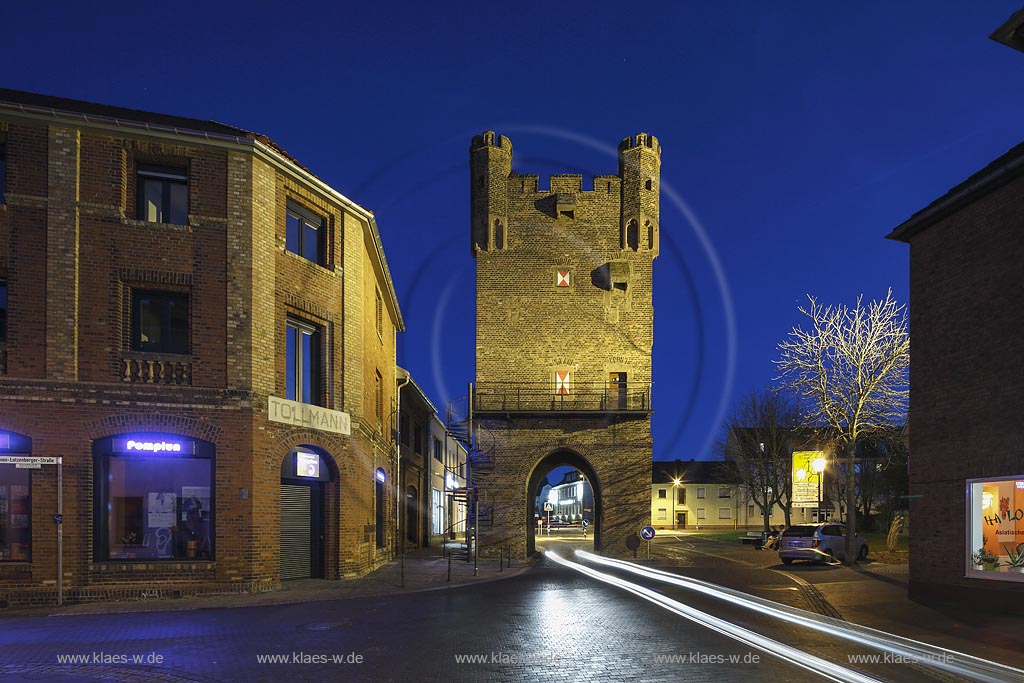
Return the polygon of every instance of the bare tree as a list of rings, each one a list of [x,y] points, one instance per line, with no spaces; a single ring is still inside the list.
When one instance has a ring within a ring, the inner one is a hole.
[[[724,439],[718,445],[718,449],[725,459],[736,463],[740,478],[748,497],[761,511],[765,531],[769,530],[771,510],[778,504],[784,511],[788,527],[791,508],[789,481],[791,467],[792,441],[799,428],[799,412],[793,400],[777,390],[768,389],[763,391],[753,391],[736,403],[732,415],[726,422]]]
[[[855,447],[860,437],[889,429],[905,420],[909,390],[909,338],[906,308],[897,303],[889,290],[884,300],[863,304],[863,297],[858,297],[855,307],[820,305],[813,296],[808,296],[810,305],[799,309],[809,320],[809,330],[796,326],[779,345],[780,359],[776,361],[783,384],[799,398],[809,418],[827,430],[835,441],[837,452],[845,454],[846,472],[855,472]],[[846,476],[847,539],[846,562],[853,562],[853,541],[856,530],[856,501],[855,476]]]

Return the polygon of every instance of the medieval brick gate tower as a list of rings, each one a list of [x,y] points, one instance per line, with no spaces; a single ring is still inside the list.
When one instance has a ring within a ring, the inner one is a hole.
[[[656,137],[642,133],[623,140],[618,147],[618,175],[595,176],[592,190],[583,191],[581,175],[552,175],[549,189],[540,189],[537,175],[512,173],[512,146],[508,138],[489,131],[473,138],[471,149],[471,248],[476,261],[476,381],[468,400],[468,425],[476,436],[471,456],[471,483],[478,495],[480,553],[510,544],[514,558],[535,552],[534,497],[552,466],[574,466],[590,481],[594,494],[593,524],[595,548],[606,555],[628,555],[627,539],[649,522],[652,450],[651,401],[653,325],[652,264],[659,251],[660,147]]]

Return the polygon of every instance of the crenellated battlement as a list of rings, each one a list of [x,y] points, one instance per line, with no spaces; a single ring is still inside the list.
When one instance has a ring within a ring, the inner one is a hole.
[[[512,145],[509,139],[503,135],[497,135],[495,131],[484,131],[481,135],[473,136],[471,144],[471,151],[484,147],[498,147],[506,151],[511,155],[512,149]]]
[[[540,185],[540,176],[536,174],[521,174],[513,173],[508,176],[508,186],[510,194],[548,194],[558,192],[573,192],[583,194],[614,194],[618,196],[621,186],[621,178],[617,175],[606,174],[593,176],[590,188],[583,190],[583,176],[576,174],[554,174],[548,177],[548,182],[545,188]]]
[[[627,150],[642,147],[654,150],[655,154],[661,155],[661,148],[657,137],[653,135],[641,132],[629,137],[623,138],[618,147],[619,154]]]

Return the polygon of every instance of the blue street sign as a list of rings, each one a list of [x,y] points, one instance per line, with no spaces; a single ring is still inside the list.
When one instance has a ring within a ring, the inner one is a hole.
[[[655,529],[651,526],[644,526],[640,531],[640,537],[644,540],[648,541],[652,540],[655,536]]]
[[[583,519],[582,521],[582,525],[584,528],[589,527],[590,523],[590,520],[586,519]]]

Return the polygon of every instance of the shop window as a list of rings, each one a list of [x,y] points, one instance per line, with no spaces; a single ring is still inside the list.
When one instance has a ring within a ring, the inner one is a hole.
[[[286,399],[321,406],[321,400],[319,388],[321,364],[320,345],[320,331],[316,327],[289,318],[286,327]]]
[[[445,526],[443,500],[442,495],[442,491],[438,489],[432,489],[432,508],[433,512],[432,519],[432,533],[435,535],[440,535],[444,533]]]
[[[31,561],[31,482],[29,469],[19,469],[13,464],[0,464],[0,561],[17,561],[26,562]]]
[[[190,353],[189,342],[189,295],[184,293],[134,290],[132,294],[132,350],[155,353],[186,354]]]
[[[1024,581],[1024,474],[996,479],[970,481],[967,500],[969,548],[966,560],[967,572],[971,577],[1001,580]]]
[[[286,249],[301,256],[310,261],[321,265],[325,264],[324,233],[324,218],[296,203],[288,201],[286,211]]]
[[[137,218],[151,222],[184,225],[188,224],[188,176],[186,170],[172,167],[140,165],[137,170]]]
[[[95,475],[94,508],[95,548],[95,561],[122,560],[214,560],[214,447],[210,443],[170,434],[136,434],[110,437],[96,441],[93,448]]]

